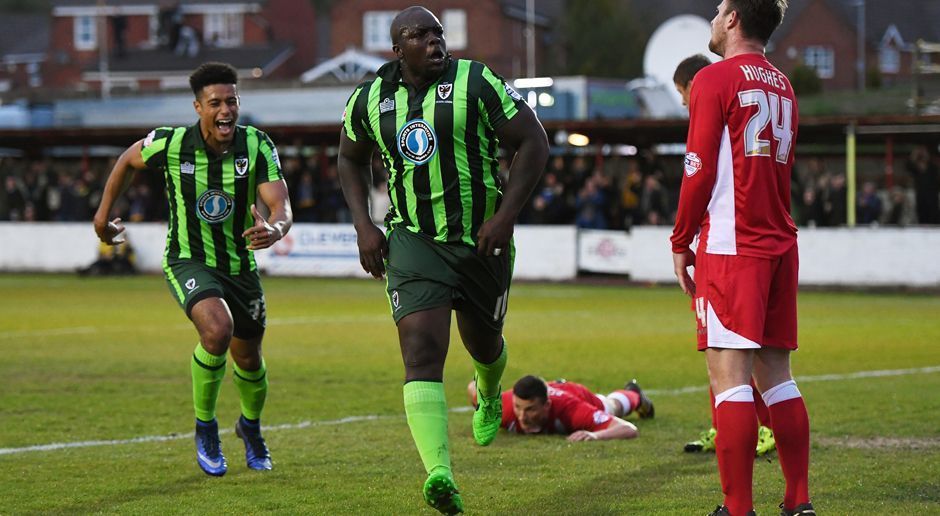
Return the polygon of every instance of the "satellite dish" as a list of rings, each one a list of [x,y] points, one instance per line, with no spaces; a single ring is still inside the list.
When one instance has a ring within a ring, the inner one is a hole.
[[[703,54],[714,62],[721,60],[721,57],[709,51],[708,46],[711,35],[711,25],[707,20],[695,15],[684,14],[673,17],[662,23],[651,36],[645,49],[644,62],[644,71],[646,76],[653,78],[664,85],[680,107],[681,98],[673,86],[672,78],[677,66],[682,60],[695,54]]]

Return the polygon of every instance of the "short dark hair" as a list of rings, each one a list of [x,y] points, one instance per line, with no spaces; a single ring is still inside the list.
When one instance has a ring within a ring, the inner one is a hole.
[[[513,394],[518,397],[525,400],[533,400],[538,399],[543,402],[547,401],[548,397],[547,385],[542,378],[532,375],[528,375],[519,379],[515,384],[513,388]]]
[[[766,45],[774,31],[781,23],[788,5],[788,0],[728,0],[728,9],[737,12],[741,21],[743,33],[749,37],[758,39]]]
[[[201,65],[190,75],[189,80],[190,85],[195,96],[198,97],[204,87],[209,85],[220,84],[229,84],[236,85],[238,81],[237,71],[234,67],[226,63],[216,62],[206,62]]]
[[[687,87],[697,73],[703,68],[713,63],[708,58],[702,54],[697,54],[686,58],[680,62],[675,71],[673,77],[673,82],[683,87]]]

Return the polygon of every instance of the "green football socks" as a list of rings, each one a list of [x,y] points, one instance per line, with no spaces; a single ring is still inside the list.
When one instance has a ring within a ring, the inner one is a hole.
[[[442,382],[420,381],[412,381],[404,384],[403,390],[404,398],[404,405],[408,424],[420,456],[427,472],[446,470],[446,474],[450,475],[451,465],[449,453],[447,406]]]
[[[201,421],[209,422],[215,419],[216,405],[225,371],[226,355],[214,355],[205,350],[200,343],[196,345],[191,361],[191,370],[193,382],[193,400],[196,417]]]
[[[502,341],[502,349],[498,358],[493,362],[489,364],[484,364],[474,360],[475,378],[478,391],[481,395],[487,398],[491,398],[500,395],[500,381],[507,363],[507,352],[505,338]]]
[[[262,357],[260,369],[253,371],[248,371],[241,369],[236,363],[234,366],[234,382],[240,394],[240,399],[242,415],[249,420],[259,420],[265,401],[268,388],[268,380],[266,374],[266,367],[264,359]]]

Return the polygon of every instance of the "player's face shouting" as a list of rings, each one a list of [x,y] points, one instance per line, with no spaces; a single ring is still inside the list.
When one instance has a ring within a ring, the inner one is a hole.
[[[550,404],[547,400],[538,399],[526,400],[513,395],[513,410],[521,428],[524,433],[539,433],[543,430],[548,419]]]
[[[193,103],[200,118],[201,131],[207,143],[230,143],[234,137],[239,108],[239,101],[235,84],[212,84],[204,87],[199,98]]]

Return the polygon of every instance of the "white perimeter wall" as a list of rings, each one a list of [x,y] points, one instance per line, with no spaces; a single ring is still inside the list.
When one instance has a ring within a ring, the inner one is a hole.
[[[835,229],[802,229],[799,235],[800,257],[800,283],[806,285],[886,286],[940,287],[940,228],[839,228]],[[674,282],[669,241],[670,227],[639,227],[630,232],[577,230],[567,226],[517,226],[515,235],[517,252],[515,278],[562,280],[575,278],[578,270],[628,275],[635,281]],[[69,272],[95,261],[97,242],[91,223],[0,223],[0,272],[30,271]],[[296,224],[287,237],[272,249],[257,253],[259,264],[273,275],[366,277],[359,265],[354,231],[351,226],[339,224]],[[160,272],[165,235],[164,223],[128,224],[128,238],[136,250],[138,267],[147,272]]]

